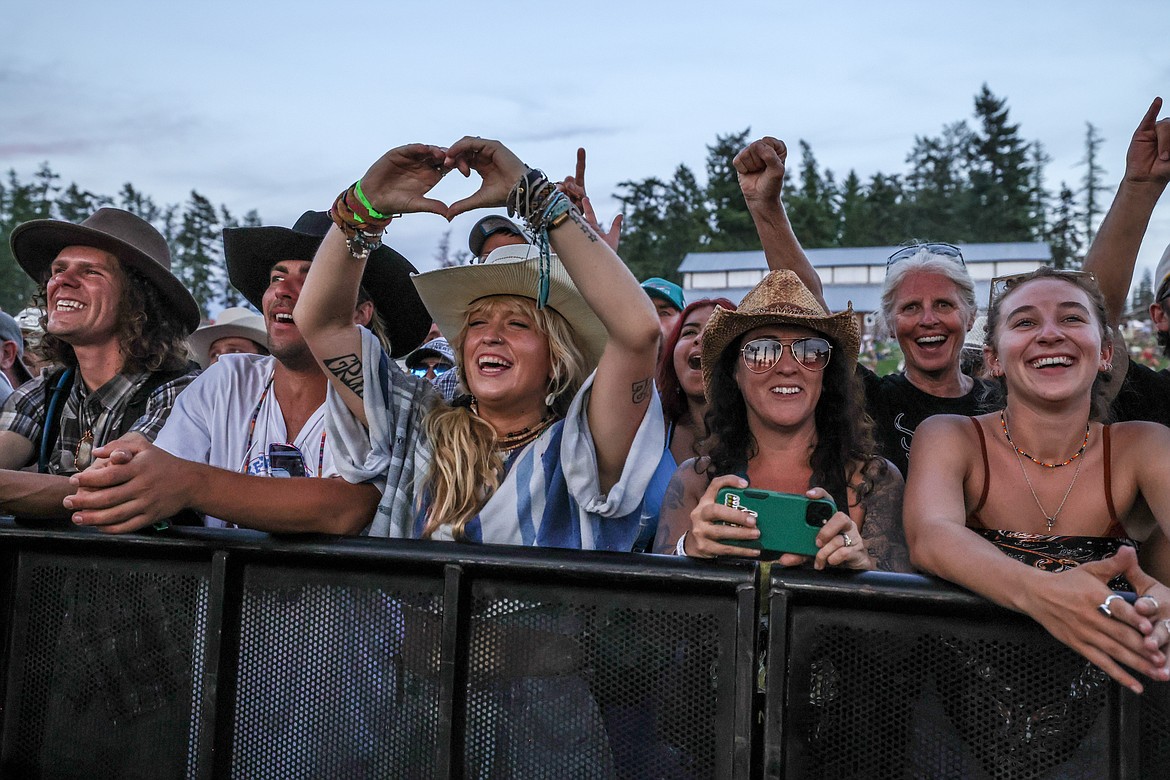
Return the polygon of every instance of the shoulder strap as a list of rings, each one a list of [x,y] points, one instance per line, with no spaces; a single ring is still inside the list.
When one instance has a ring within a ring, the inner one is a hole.
[[[983,486],[979,500],[976,505],[969,514],[969,516],[976,516],[985,503],[989,492],[989,487],[991,475],[985,435],[980,424],[976,418],[970,417],[969,419],[975,428],[979,439],[983,463]]]
[[[74,370],[72,367],[61,367],[49,373],[45,379],[46,386],[51,386],[46,406],[45,418],[42,427],[42,433],[40,451],[38,461],[38,473],[48,473],[48,466],[51,450],[57,441],[60,429],[60,417],[63,410],[63,398],[71,387]]]
[[[113,438],[119,438],[125,434],[136,421],[145,415],[150,396],[159,388],[166,384],[186,375],[194,368],[189,364],[183,368],[171,371],[161,372],[153,372],[150,376],[128,401],[119,423],[114,432]]]
[[[1110,520],[1109,536],[1122,535],[1115,532],[1120,526],[1113,500],[1111,485],[1111,450],[1110,425],[1103,425],[1102,430],[1104,470],[1104,493]]]

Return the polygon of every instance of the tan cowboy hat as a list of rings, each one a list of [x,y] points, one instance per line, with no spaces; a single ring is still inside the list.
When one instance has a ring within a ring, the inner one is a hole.
[[[525,244],[504,246],[493,251],[479,264],[444,268],[412,276],[419,294],[441,332],[456,335],[463,328],[465,313],[473,302],[481,298],[497,295],[512,295],[538,299],[540,259],[537,247]],[[590,369],[596,366],[604,349],[608,337],[604,326],[581,295],[557,256],[553,254],[550,259],[550,280],[547,306],[561,315],[576,333],[579,342],[585,350]]]
[[[222,338],[238,337],[250,340],[267,349],[267,335],[264,318],[248,309],[241,307],[232,307],[223,310],[213,324],[201,327],[188,337],[188,343],[197,361],[205,370],[210,363],[209,350],[214,342]]]
[[[150,223],[125,210],[107,207],[100,209],[80,224],[51,219],[35,220],[21,224],[11,233],[10,244],[14,256],[24,271],[39,284],[47,279],[50,266],[62,250],[70,246],[87,246],[109,252],[122,263],[136,270],[153,283],[170,305],[170,309],[189,334],[197,328],[201,318],[199,306],[191,294],[171,271],[171,255],[165,239]]]
[[[833,343],[836,359],[848,361],[850,371],[855,370],[860,344],[860,331],[850,303],[845,311],[831,315],[791,270],[771,271],[744,297],[737,310],[731,312],[717,305],[711,316],[702,337],[702,362],[705,390],[709,398],[714,370],[724,350],[747,331],[769,324],[788,324],[806,327],[824,334]]]

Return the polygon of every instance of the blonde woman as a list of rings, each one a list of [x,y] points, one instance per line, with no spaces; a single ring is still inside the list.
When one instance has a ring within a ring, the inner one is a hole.
[[[352,481],[375,481],[385,490],[369,532],[373,535],[628,551],[636,536],[644,493],[664,448],[661,408],[652,384],[659,338],[655,311],[633,276],[561,193],[499,142],[467,137],[448,149],[418,144],[388,151],[334,206],[335,228],[322,244],[295,311],[296,321],[331,380],[329,428],[342,474]],[[527,220],[536,244],[501,247],[479,264],[438,270],[415,277],[416,287],[442,332],[453,335],[462,394],[450,407],[441,404],[429,383],[399,371],[378,344],[341,313],[356,297],[364,256],[394,213],[429,212],[451,217],[475,208],[506,205]],[[480,174],[483,183],[475,195],[448,206],[425,195],[449,170]]]

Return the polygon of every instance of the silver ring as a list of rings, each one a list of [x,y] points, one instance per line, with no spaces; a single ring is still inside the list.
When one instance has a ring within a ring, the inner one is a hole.
[[[1150,600],[1154,606],[1155,610],[1160,609],[1160,605],[1156,598],[1150,595],[1143,595],[1138,598]]]
[[[1110,607],[1111,601],[1114,599],[1119,599],[1123,600],[1122,596],[1115,593],[1109,595],[1097,608],[1100,613],[1108,617],[1113,617]]]
[[[854,545],[854,542],[848,534],[843,532],[841,535],[844,541],[844,547],[850,547]]]

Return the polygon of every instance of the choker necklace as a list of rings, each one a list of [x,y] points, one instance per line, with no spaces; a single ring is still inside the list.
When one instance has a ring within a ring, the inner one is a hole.
[[[557,418],[549,417],[543,419],[535,425],[501,435],[498,440],[498,449],[502,452],[509,452],[522,447],[533,441],[541,435]]]
[[[1025,457],[1036,464],[1050,469],[1066,466],[1081,456],[1086,450],[1089,442],[1090,422],[1086,421],[1084,439],[1078,451],[1066,460],[1058,463],[1048,463],[1034,457],[1017,446],[1012,439],[1009,432],[1005,411],[1001,409],[1000,416],[1001,426],[1007,442],[1012,446],[1018,457]]]

